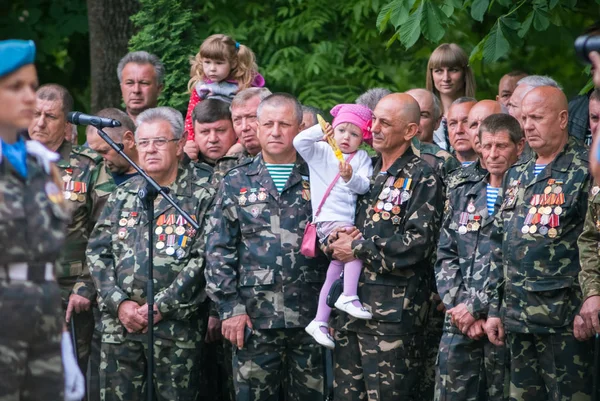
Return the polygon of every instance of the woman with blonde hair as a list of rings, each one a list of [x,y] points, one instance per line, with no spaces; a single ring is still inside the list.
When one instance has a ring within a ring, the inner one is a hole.
[[[457,99],[464,96],[471,97],[475,97],[476,87],[473,71],[469,65],[468,55],[461,47],[453,43],[444,43],[437,47],[432,53],[428,62],[426,74],[426,88],[431,91],[440,98],[442,105],[443,118],[439,128],[434,133],[434,142],[444,149],[449,151],[450,145],[449,146],[447,123],[446,117],[451,104]]]

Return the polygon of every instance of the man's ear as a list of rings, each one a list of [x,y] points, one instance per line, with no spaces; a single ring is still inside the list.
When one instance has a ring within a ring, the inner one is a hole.
[[[415,123],[409,123],[406,129],[406,134],[405,132],[404,138],[406,142],[410,142],[415,135],[417,134],[419,126]]]
[[[135,147],[135,140],[134,133],[128,130],[123,134],[122,141],[123,144],[126,149],[131,149]]]

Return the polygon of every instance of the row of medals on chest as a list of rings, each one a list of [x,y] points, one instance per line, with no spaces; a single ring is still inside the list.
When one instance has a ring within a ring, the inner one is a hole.
[[[83,203],[86,199],[87,187],[87,183],[83,182],[75,181],[74,182],[72,178],[73,170],[74,169],[70,168],[65,169],[66,174],[62,176],[62,178],[64,185],[63,193],[65,200],[76,201]]]
[[[160,251],[164,249],[164,252],[168,255],[176,254],[177,258],[181,258],[186,254],[184,249],[188,245],[189,239],[195,235],[196,231],[190,226],[186,227],[186,220],[180,215],[171,214],[167,215],[162,214],[158,217],[154,233],[158,236],[158,240],[155,245],[156,249]],[[127,232],[127,228],[132,228],[137,224],[139,213],[133,211],[131,212],[122,212],[122,216],[119,222],[120,229],[117,236],[121,239],[125,239]]]
[[[525,218],[524,224],[520,231],[524,234],[535,234],[536,232],[542,235],[547,235],[551,238],[555,238],[558,234],[557,228],[560,223],[560,216],[563,211],[562,206],[565,202],[565,196],[562,189],[563,181],[559,180],[550,179],[542,194],[534,194],[530,201],[530,207]]]
[[[460,216],[459,224],[458,233],[462,235],[472,231],[478,231],[480,227],[481,215],[475,214],[476,208],[475,204],[473,199],[471,199],[467,207],[467,212],[462,212]]]
[[[391,220],[393,224],[397,225],[400,224],[401,219],[399,215],[401,211],[401,204],[404,203],[410,199],[412,193],[410,189],[412,182],[412,178],[399,178],[394,181],[395,177],[389,177],[386,181],[383,188],[378,197],[373,208],[374,213],[371,219],[375,222],[382,220]]]
[[[246,195],[248,191],[246,187],[240,189],[240,193],[238,198],[238,202],[240,206],[245,206],[248,202],[253,203],[257,201],[257,200],[264,201],[267,199],[267,191],[265,188],[261,188],[257,191],[254,187],[250,189],[250,194]]]

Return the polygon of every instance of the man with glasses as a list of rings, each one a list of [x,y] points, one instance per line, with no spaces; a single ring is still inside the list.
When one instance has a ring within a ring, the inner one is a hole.
[[[160,194],[154,204],[155,221],[149,224],[137,192],[147,184],[140,176],[128,180],[111,195],[91,237],[87,252],[88,261],[95,284],[98,289],[102,314],[102,367],[100,377],[101,393],[105,401],[128,399],[140,400],[146,398],[146,338],[148,309],[146,295],[148,260],[147,236],[149,227],[153,230],[155,309],[154,381],[157,400],[195,400],[200,393],[199,366],[206,323],[205,308],[200,307],[206,299],[203,266],[204,245],[197,233],[171,205]],[[169,193],[184,211],[189,213],[201,226],[214,193],[209,183],[211,171],[189,164],[179,164],[183,149],[183,119],[180,113],[171,108],[160,107],[144,111],[138,116],[135,136],[140,165],[159,185],[169,188]]]

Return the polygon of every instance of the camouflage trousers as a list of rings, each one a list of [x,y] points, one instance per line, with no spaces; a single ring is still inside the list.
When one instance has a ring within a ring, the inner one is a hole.
[[[437,311],[436,307],[441,301],[438,302],[431,300],[429,307],[428,319],[425,328],[422,343],[423,351],[422,349],[423,363],[421,367],[421,371],[418,375],[418,391],[416,401],[432,401],[434,398],[434,392],[436,380],[439,374],[437,367],[437,356],[441,338],[443,333],[443,329],[445,312]]]
[[[417,399],[417,384],[423,361],[422,352],[422,334],[399,335],[388,335],[384,336],[343,331],[335,331],[336,346],[334,352],[334,401],[389,401],[393,400],[412,401]]]
[[[100,389],[100,398],[104,401],[145,401],[147,397],[146,384],[147,362],[147,343],[139,341],[127,340],[119,344],[107,343],[103,342],[101,346]],[[183,348],[172,342],[155,338],[154,351],[154,373],[153,378],[155,393],[155,400],[160,401],[196,401],[200,390],[199,379],[200,371],[198,361],[200,359],[201,343],[195,348]]]
[[[480,340],[474,340],[462,334],[445,332],[442,337],[439,347],[438,363],[439,371],[439,378],[436,384],[436,400],[443,401],[503,401],[507,399],[507,387],[504,381],[508,378],[504,371],[508,368],[506,361],[506,346],[496,347],[485,338]]]
[[[94,302],[90,310],[77,313],[73,312],[73,317],[75,325],[75,330],[77,341],[78,364],[81,371],[85,376],[88,370],[88,362],[91,350],[91,345],[95,323],[94,318],[94,313],[92,309],[97,308],[97,306]],[[67,277],[65,278],[59,278],[59,283],[63,305],[63,312],[66,312],[70,294],[77,280],[77,277]]]
[[[587,401],[591,400],[592,388],[593,340],[580,342],[575,339],[571,331],[563,333],[553,334],[537,334],[507,333],[507,340],[508,348],[511,354],[510,379],[510,401],[546,400],[551,401]]]
[[[30,281],[9,281],[0,280],[0,320],[2,327],[0,331],[0,401],[27,401],[31,400],[62,401],[64,385],[61,354],[61,339],[64,321],[58,285],[54,282],[34,283]]]
[[[303,328],[292,329],[274,329],[254,330],[248,342],[241,351],[235,347],[233,357],[234,383],[237,401],[279,401],[282,386],[287,401],[323,400],[324,380],[322,350],[320,345],[316,344],[311,336],[307,334]]]
[[[101,349],[102,331],[101,316],[102,314],[98,308],[94,308],[93,311],[95,323],[90,349],[89,362],[89,368],[87,380],[88,382],[87,388],[88,390],[86,395],[87,401],[100,401],[100,377]]]
[[[228,341],[224,339],[213,342],[204,344],[205,352],[201,363],[202,375],[201,380],[203,380],[206,391],[200,396],[200,401],[231,401],[235,400],[235,392],[233,384],[232,349],[232,344]]]

